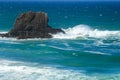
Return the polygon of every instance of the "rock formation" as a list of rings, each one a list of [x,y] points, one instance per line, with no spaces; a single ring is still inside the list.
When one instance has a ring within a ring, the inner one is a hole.
[[[60,29],[55,29],[49,26],[48,23],[48,17],[46,13],[40,12],[26,12],[28,13],[24,13],[19,16],[16,20],[14,26],[15,27],[8,32],[9,33],[4,34],[0,34],[0,36],[5,37],[14,37],[19,39],[34,38],[52,38],[52,35],[50,34],[55,34],[59,32],[64,32]]]

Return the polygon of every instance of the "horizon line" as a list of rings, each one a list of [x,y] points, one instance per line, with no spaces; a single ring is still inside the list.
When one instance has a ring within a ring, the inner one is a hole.
[[[3,0],[0,0],[0,2],[120,2],[120,0],[68,0],[70,1],[66,0],[25,0],[27,1],[23,0],[19,0],[21,1],[17,0],[5,0],[7,1]]]

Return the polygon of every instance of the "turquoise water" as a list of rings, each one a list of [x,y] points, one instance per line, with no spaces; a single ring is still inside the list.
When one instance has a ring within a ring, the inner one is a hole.
[[[18,40],[14,38],[0,38],[0,80],[119,80],[120,78],[120,16],[120,12],[119,7],[120,9],[120,3],[118,2],[62,2],[8,2],[0,2],[0,32],[8,32],[13,26],[13,24],[16,18],[20,13],[30,11],[43,11],[48,13],[49,17],[49,24],[54,27],[57,28],[62,28],[66,33],[67,34],[57,33],[59,34],[54,34],[52,39],[32,39]]]

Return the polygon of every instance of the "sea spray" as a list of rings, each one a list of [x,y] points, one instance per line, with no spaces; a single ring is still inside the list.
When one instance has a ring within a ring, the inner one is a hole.
[[[5,2],[0,2],[0,32],[3,31],[9,31],[13,26],[13,24],[15,20],[18,15],[19,14],[24,12],[33,11],[39,12],[40,11],[48,13],[50,18],[49,24],[55,28],[62,28],[65,30],[71,30],[71,32],[74,27],[74,25],[82,24],[86,24],[86,25],[80,28],[79,27],[75,30],[74,31],[75,34],[71,33],[72,34],[71,35],[66,31],[66,34],[60,34],[63,36],[61,36],[57,34],[56,38],[46,39],[45,40],[41,39],[27,39],[21,40],[9,38],[0,38],[0,80],[120,80],[120,38],[119,34],[120,28],[120,3],[112,1],[113,2],[86,2],[71,1],[69,2],[65,1],[65,2],[43,2],[24,1],[22,2],[18,1],[14,2],[9,1],[9,2],[3,1]],[[99,34],[99,38],[95,35],[96,33]],[[101,33],[99,32],[97,31],[101,31]],[[118,31],[117,35],[116,31]],[[103,37],[101,35],[105,35]],[[114,30],[115,32],[113,35]],[[104,33],[104,31],[107,33]],[[87,26],[89,27],[84,27]],[[83,30],[80,29],[82,28]]]
[[[118,38],[119,40],[120,35],[120,31],[116,31],[104,30],[92,29],[90,26],[81,24],[81,25],[74,26],[73,28],[63,29],[64,32],[65,30],[65,34],[63,33],[53,34],[54,39],[55,38],[64,39],[69,39],[84,38],[90,38],[88,37],[93,38],[111,38],[109,37]]]

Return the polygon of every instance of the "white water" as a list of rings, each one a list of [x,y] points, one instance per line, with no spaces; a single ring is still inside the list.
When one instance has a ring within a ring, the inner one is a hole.
[[[73,28],[63,29],[63,30],[65,33],[66,34],[62,33],[54,34],[53,36],[54,38],[65,39],[69,39],[84,38],[89,38],[87,37],[96,38],[120,38],[120,31],[115,31],[103,30],[93,29],[89,26],[87,25],[79,25],[75,26]]]
[[[8,32],[4,31],[5,32],[2,31],[1,30],[0,34],[4,34]]]
[[[104,74],[102,75],[96,74],[86,75],[82,70],[81,72],[70,70],[64,69],[60,69],[53,67],[46,66],[42,65],[37,65],[37,63],[30,63],[17,61],[5,60],[0,60],[0,80],[102,80],[100,79],[105,80],[110,80],[108,79],[119,80],[120,78],[120,74],[111,74],[111,78],[109,75],[104,75]]]
[[[62,39],[71,39],[82,38],[86,38],[84,39],[89,38],[102,38],[106,39],[109,38],[116,39],[120,39],[120,30],[116,31],[104,30],[92,29],[90,26],[81,24],[81,25],[74,26],[73,28],[63,29],[62,29],[65,33],[66,34],[62,33],[52,34],[53,38]],[[15,38],[10,38],[0,37],[0,40],[18,40]],[[23,39],[19,41],[28,40],[40,40],[42,39],[40,38],[35,38],[31,39]],[[0,32],[1,34],[6,33],[8,32]],[[47,39],[43,39],[41,40],[46,40]]]

